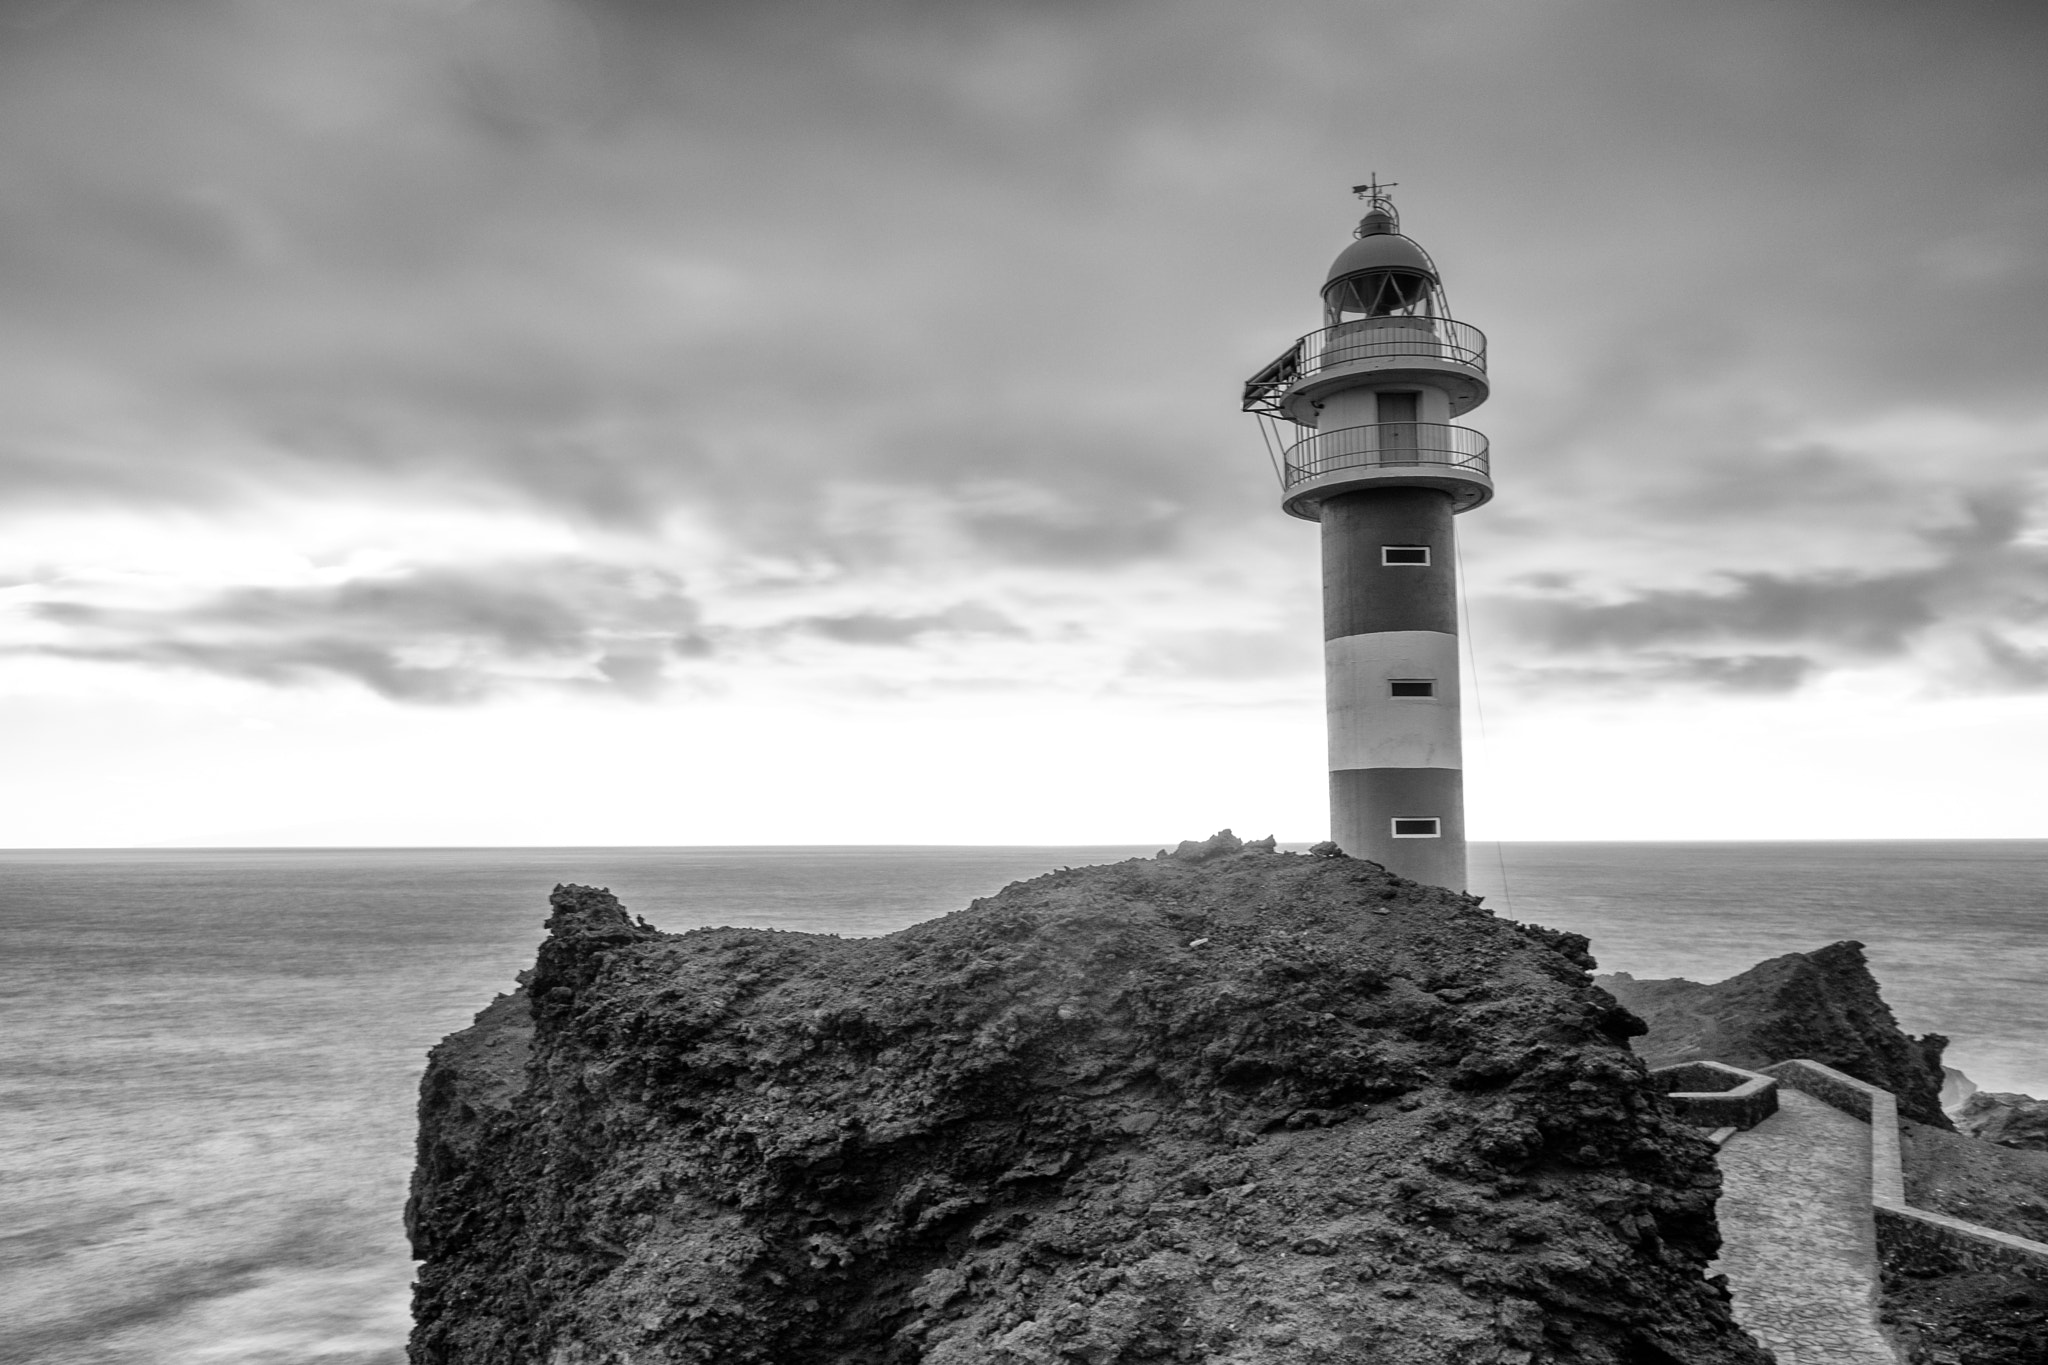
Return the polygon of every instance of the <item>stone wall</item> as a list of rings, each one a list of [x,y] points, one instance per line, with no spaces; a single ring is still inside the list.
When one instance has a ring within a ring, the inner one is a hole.
[[[1655,1069],[1652,1074],[1679,1117],[1690,1124],[1711,1129],[1750,1129],[1778,1110],[1776,1078],[1712,1061],[1696,1061]]]
[[[1810,1060],[1792,1060],[1766,1068],[1767,1074],[1871,1124],[1871,1193],[1879,1253],[1887,1272],[1921,1275],[1971,1271],[2011,1272],[2048,1285],[2048,1245],[1948,1216],[1912,1207],[1905,1199],[1898,1136],[1897,1100],[1888,1092]]]
[[[1950,1217],[1918,1209],[1874,1207],[1880,1252],[1887,1270],[1919,1277],[1966,1272],[2010,1272],[2048,1286],[2048,1246]]]

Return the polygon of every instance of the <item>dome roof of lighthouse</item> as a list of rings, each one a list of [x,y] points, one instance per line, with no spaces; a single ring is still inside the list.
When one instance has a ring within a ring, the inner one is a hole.
[[[1383,231],[1356,239],[1341,252],[1332,265],[1326,279],[1325,292],[1338,281],[1369,272],[1384,271],[1410,272],[1424,276],[1433,283],[1438,281],[1433,263],[1419,245],[1404,235]]]

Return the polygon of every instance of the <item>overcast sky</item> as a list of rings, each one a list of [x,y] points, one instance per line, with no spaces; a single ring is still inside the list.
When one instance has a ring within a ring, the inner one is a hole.
[[[1455,313],[1489,333],[1495,397],[1466,420],[1492,437],[1497,501],[1460,520],[1479,708],[1466,707],[1471,818],[1477,838],[2048,836],[2048,8],[2023,2],[1451,0],[1446,3],[973,0],[0,0],[0,844],[1160,841],[1214,830],[1321,838],[1324,800],[1315,528],[1285,517],[1239,383],[1319,320],[1316,288],[1360,212],[1347,187],[1376,170],[1443,271]]]

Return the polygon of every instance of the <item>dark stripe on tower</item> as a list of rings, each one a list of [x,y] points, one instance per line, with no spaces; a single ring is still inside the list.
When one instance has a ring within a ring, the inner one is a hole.
[[[1325,639],[1388,631],[1423,630],[1457,634],[1456,591],[1451,496],[1441,490],[1419,487],[1392,487],[1340,495],[1321,503]],[[1429,566],[1383,566],[1380,552],[1385,545],[1426,545],[1432,550]]]
[[[1425,884],[1464,889],[1466,877],[1461,770],[1442,768],[1375,768],[1334,770],[1329,775],[1333,825],[1330,838],[1347,852],[1381,861],[1391,872]],[[1440,838],[1391,839],[1389,831],[1394,818],[1434,816],[1442,821]]]

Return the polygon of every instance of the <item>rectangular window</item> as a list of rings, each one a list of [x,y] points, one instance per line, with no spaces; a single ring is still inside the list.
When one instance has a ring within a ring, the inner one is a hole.
[[[1425,546],[1382,545],[1382,564],[1388,566],[1406,565],[1427,566],[1431,563],[1430,548]]]
[[[1398,698],[1431,698],[1436,696],[1434,679],[1389,679],[1390,696]]]
[[[1394,818],[1391,823],[1392,827],[1391,833],[1393,838],[1432,838],[1441,837],[1439,818]]]

